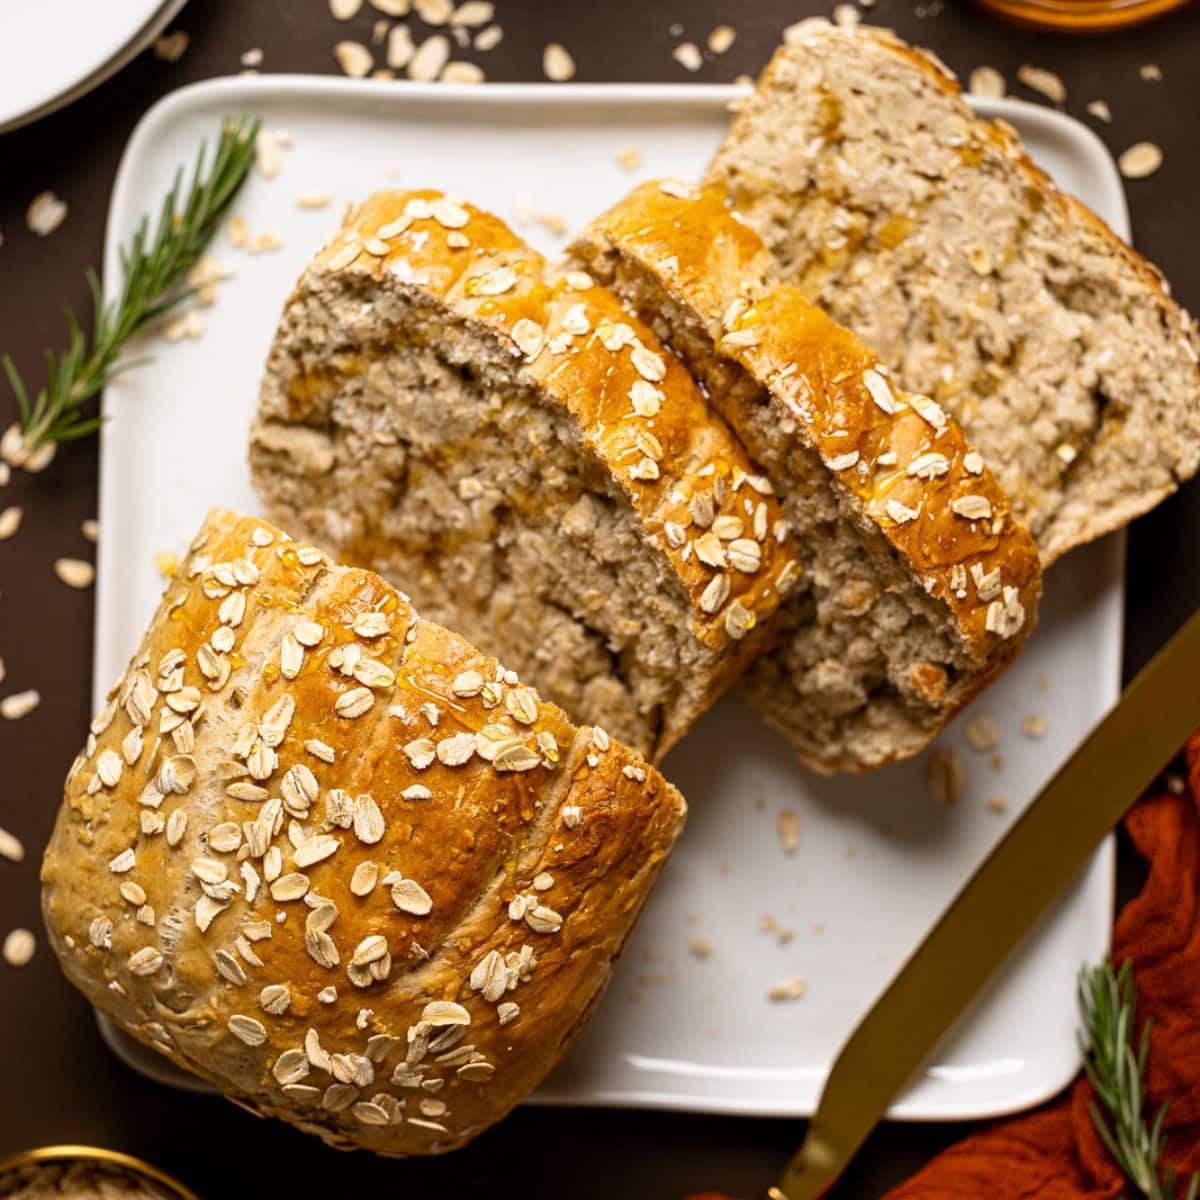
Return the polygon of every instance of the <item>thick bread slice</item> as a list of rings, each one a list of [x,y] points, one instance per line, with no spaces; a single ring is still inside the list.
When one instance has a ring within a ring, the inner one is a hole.
[[[1195,331],[1156,271],[1079,202],[1061,194],[1031,162],[1009,125],[976,119],[941,63],[882,30],[834,28],[806,21],[793,44],[781,47],[735,120],[709,170],[708,179],[724,185],[780,263],[782,277],[864,339],[913,388],[930,394],[948,409],[989,461],[1047,562],[1150,509],[1196,471],[1200,458],[1200,378]]]
[[[404,1156],[451,1150],[499,1119],[546,1075],[583,1024],[682,824],[684,801],[652,767],[597,729],[580,728],[457,635],[418,617],[404,596],[371,572],[339,566],[263,522],[216,510],[210,515],[72,769],[43,866],[43,910],[51,942],[70,981],[127,1031],[257,1113],[280,1117],[336,1146]]]
[[[712,415],[686,370],[605,291],[580,272],[552,278],[543,260],[496,218],[431,191],[378,194],[361,207],[305,273],[285,309],[268,362],[251,448],[252,477],[269,514],[347,560],[373,567],[409,592],[422,609],[498,655],[574,716],[598,724],[656,759],[674,743],[765,642],[772,613],[797,572],[791,545],[773,535],[781,510],[727,427]],[[741,531],[707,554],[686,517],[694,508]]]
[[[644,184],[582,234],[572,250],[680,355],[776,487],[798,545],[808,586],[786,605],[779,645],[752,665],[746,677],[749,697],[806,761],[822,769],[864,770],[914,753],[1013,656],[1033,624],[1041,577],[1037,550],[989,470],[934,401],[902,391],[863,343],[805,301],[794,287],[767,285],[771,259],[755,232],[731,214],[722,190],[653,182]]]

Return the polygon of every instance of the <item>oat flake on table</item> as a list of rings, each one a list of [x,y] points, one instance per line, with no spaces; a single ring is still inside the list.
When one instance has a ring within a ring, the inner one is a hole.
[[[466,0],[455,9],[450,21],[451,26],[474,28],[485,26],[493,20],[495,7],[491,0]]]
[[[703,59],[699,49],[693,42],[682,42],[676,46],[672,52],[672,57],[685,69],[691,72],[697,72],[703,64]]]
[[[559,43],[551,43],[545,46],[543,54],[543,71],[547,78],[556,82],[564,82],[573,78],[576,72],[575,62],[567,49]]]
[[[426,39],[416,50],[407,66],[407,73],[410,79],[421,82],[432,82],[436,80],[449,60],[451,49],[449,40],[445,35],[437,34]]]
[[[182,30],[177,30],[171,33],[158,37],[153,44],[153,52],[156,58],[167,63],[177,63],[187,51],[189,44],[189,36],[187,32]]]
[[[968,93],[974,96],[990,98],[1004,98],[1006,87],[1004,77],[999,71],[987,65],[978,67],[971,72],[968,81]]]
[[[501,26],[494,24],[486,27],[477,34],[472,45],[477,51],[486,52],[495,48],[503,40],[503,31]]]
[[[23,515],[23,509],[19,506],[10,506],[0,511],[0,541],[13,537],[19,529]]]
[[[23,928],[15,928],[4,939],[2,954],[7,965],[20,968],[28,964],[34,955],[36,948],[36,939],[30,930]]]
[[[416,15],[429,26],[441,26],[448,23],[453,12],[454,8],[453,0],[412,0],[412,8]]]
[[[733,45],[737,36],[736,30],[728,25],[718,25],[709,33],[706,43],[709,50],[713,53],[718,55],[726,53]]]
[[[69,558],[58,558],[54,564],[54,570],[56,575],[62,582],[75,589],[83,589],[91,586],[94,581],[95,572],[92,564],[84,560]]]
[[[30,204],[26,216],[27,228],[37,236],[46,237],[61,226],[67,215],[68,209],[66,202],[60,199],[53,191],[47,190],[38,194]]]
[[[25,849],[20,839],[5,828],[0,827],[0,857],[15,863],[23,861],[25,854]]]
[[[1133,145],[1123,152],[1118,159],[1118,166],[1123,176],[1129,179],[1140,179],[1148,177],[1158,170],[1163,160],[1162,150],[1157,144],[1150,142],[1140,142]]]
[[[465,61],[450,61],[444,68],[440,76],[440,81],[448,83],[460,83],[473,84],[485,82],[485,73],[478,65]]]
[[[1022,64],[1017,73],[1018,80],[1026,87],[1039,93],[1058,105],[1065,102],[1067,94],[1065,85],[1060,77],[1051,71],[1028,64]]]
[[[36,690],[31,689],[9,695],[0,700],[0,716],[8,720],[18,720],[30,714],[40,704],[40,695]]]
[[[345,74],[353,78],[364,78],[374,66],[374,60],[369,49],[361,43],[347,40],[336,44],[333,51],[335,58]]]

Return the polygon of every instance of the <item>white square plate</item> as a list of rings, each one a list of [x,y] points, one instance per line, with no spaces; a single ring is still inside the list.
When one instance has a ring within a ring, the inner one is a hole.
[[[1069,556],[1050,576],[1039,630],[1017,665],[973,707],[1000,725],[1002,766],[966,746],[961,721],[942,738],[963,758],[968,787],[958,804],[944,808],[930,796],[926,758],[856,779],[822,779],[808,772],[732,698],[722,702],[668,759],[664,769],[691,804],[689,825],[588,1031],[536,1098],[544,1102],[622,1105],[797,1116],[811,1113],[837,1046],[978,862],[1118,694],[1124,543],[1114,538]],[[493,85],[475,89],[280,76],[212,81],[179,91],[149,112],[130,142],[118,176],[109,222],[105,278],[118,279],[117,249],[224,114],[250,109],[293,136],[276,180],[253,179],[235,206],[252,234],[277,233],[283,248],[251,256],[220,237],[212,253],[236,267],[195,342],[147,345],[154,362],[119,378],[105,395],[96,645],[96,697],[120,674],[161,591],[154,554],[181,548],[212,504],[257,511],[246,464],[246,441],[261,368],[284,297],[307,260],[334,228],[343,203],[385,186],[437,186],[510,218],[529,208],[579,225],[648,174],[696,177],[724,131],[732,87]],[[1079,1068],[1074,1033],[1074,978],[1080,963],[1099,959],[1106,950],[1114,889],[1111,839],[1012,959],[891,1112],[905,1119],[973,1119],[1031,1106],[1059,1090]],[[1098,138],[1069,117],[1018,102],[986,102],[980,109],[1017,125],[1035,159],[1125,236],[1129,231],[1118,177]],[[797,976],[807,983],[803,999],[771,1003],[768,990]],[[785,854],[777,830],[785,810],[799,822],[799,846]],[[301,211],[296,197],[325,189],[334,194],[328,210]],[[1020,726],[1035,711],[1049,721],[1044,738],[1025,737]],[[638,148],[645,164],[631,175],[616,164],[620,150]],[[523,232],[550,251],[555,238],[536,222]],[[713,950],[704,958],[690,950],[702,938]],[[988,796],[1004,797],[1004,814],[987,805]]]

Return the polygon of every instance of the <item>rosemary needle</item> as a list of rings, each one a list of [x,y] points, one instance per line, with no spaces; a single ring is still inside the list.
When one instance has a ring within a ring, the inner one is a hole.
[[[1176,1171],[1161,1162],[1165,1146],[1163,1126],[1169,1103],[1164,1102],[1148,1125],[1144,1113],[1144,1080],[1149,1046],[1150,1020],[1144,1022],[1135,1052],[1136,992],[1131,963],[1127,960],[1116,973],[1108,962],[1094,968],[1082,968],[1078,981],[1078,1002],[1082,1027],[1079,1035],[1085,1070],[1100,1103],[1091,1102],[1089,1109],[1098,1134],[1126,1178],[1148,1200],[1174,1200],[1176,1193]],[[1184,1194],[1185,1200],[1194,1200],[1200,1188],[1200,1174],[1195,1174]]]
[[[186,190],[182,168],[161,204],[152,229],[150,216],[143,217],[129,243],[120,252],[122,283],[116,298],[105,305],[96,271],[89,269],[86,274],[93,305],[93,329],[86,335],[71,311],[67,310],[68,344],[63,352],[45,351],[47,382],[32,399],[10,355],[0,355],[0,365],[18,402],[24,450],[31,452],[42,445],[76,439],[96,430],[102,419],[85,406],[113,377],[136,362],[120,360],[129,341],[192,294],[194,289],[181,286],[212,237],[221,218],[241,188],[254,161],[259,120],[245,116],[224,120],[210,165],[207,143],[201,145]]]

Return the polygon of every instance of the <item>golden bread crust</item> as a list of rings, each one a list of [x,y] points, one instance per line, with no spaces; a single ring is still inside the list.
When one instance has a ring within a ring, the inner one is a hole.
[[[43,909],[52,943],[70,980],[126,1030],[260,1114],[279,1116],[341,1147],[404,1155],[451,1150],[502,1116],[555,1065],[592,1006],[683,821],[683,799],[654,769],[599,730],[581,728],[459,637],[418,617],[401,593],[370,572],[340,566],[261,521],[212,512],[67,779],[65,797],[43,864]]]

